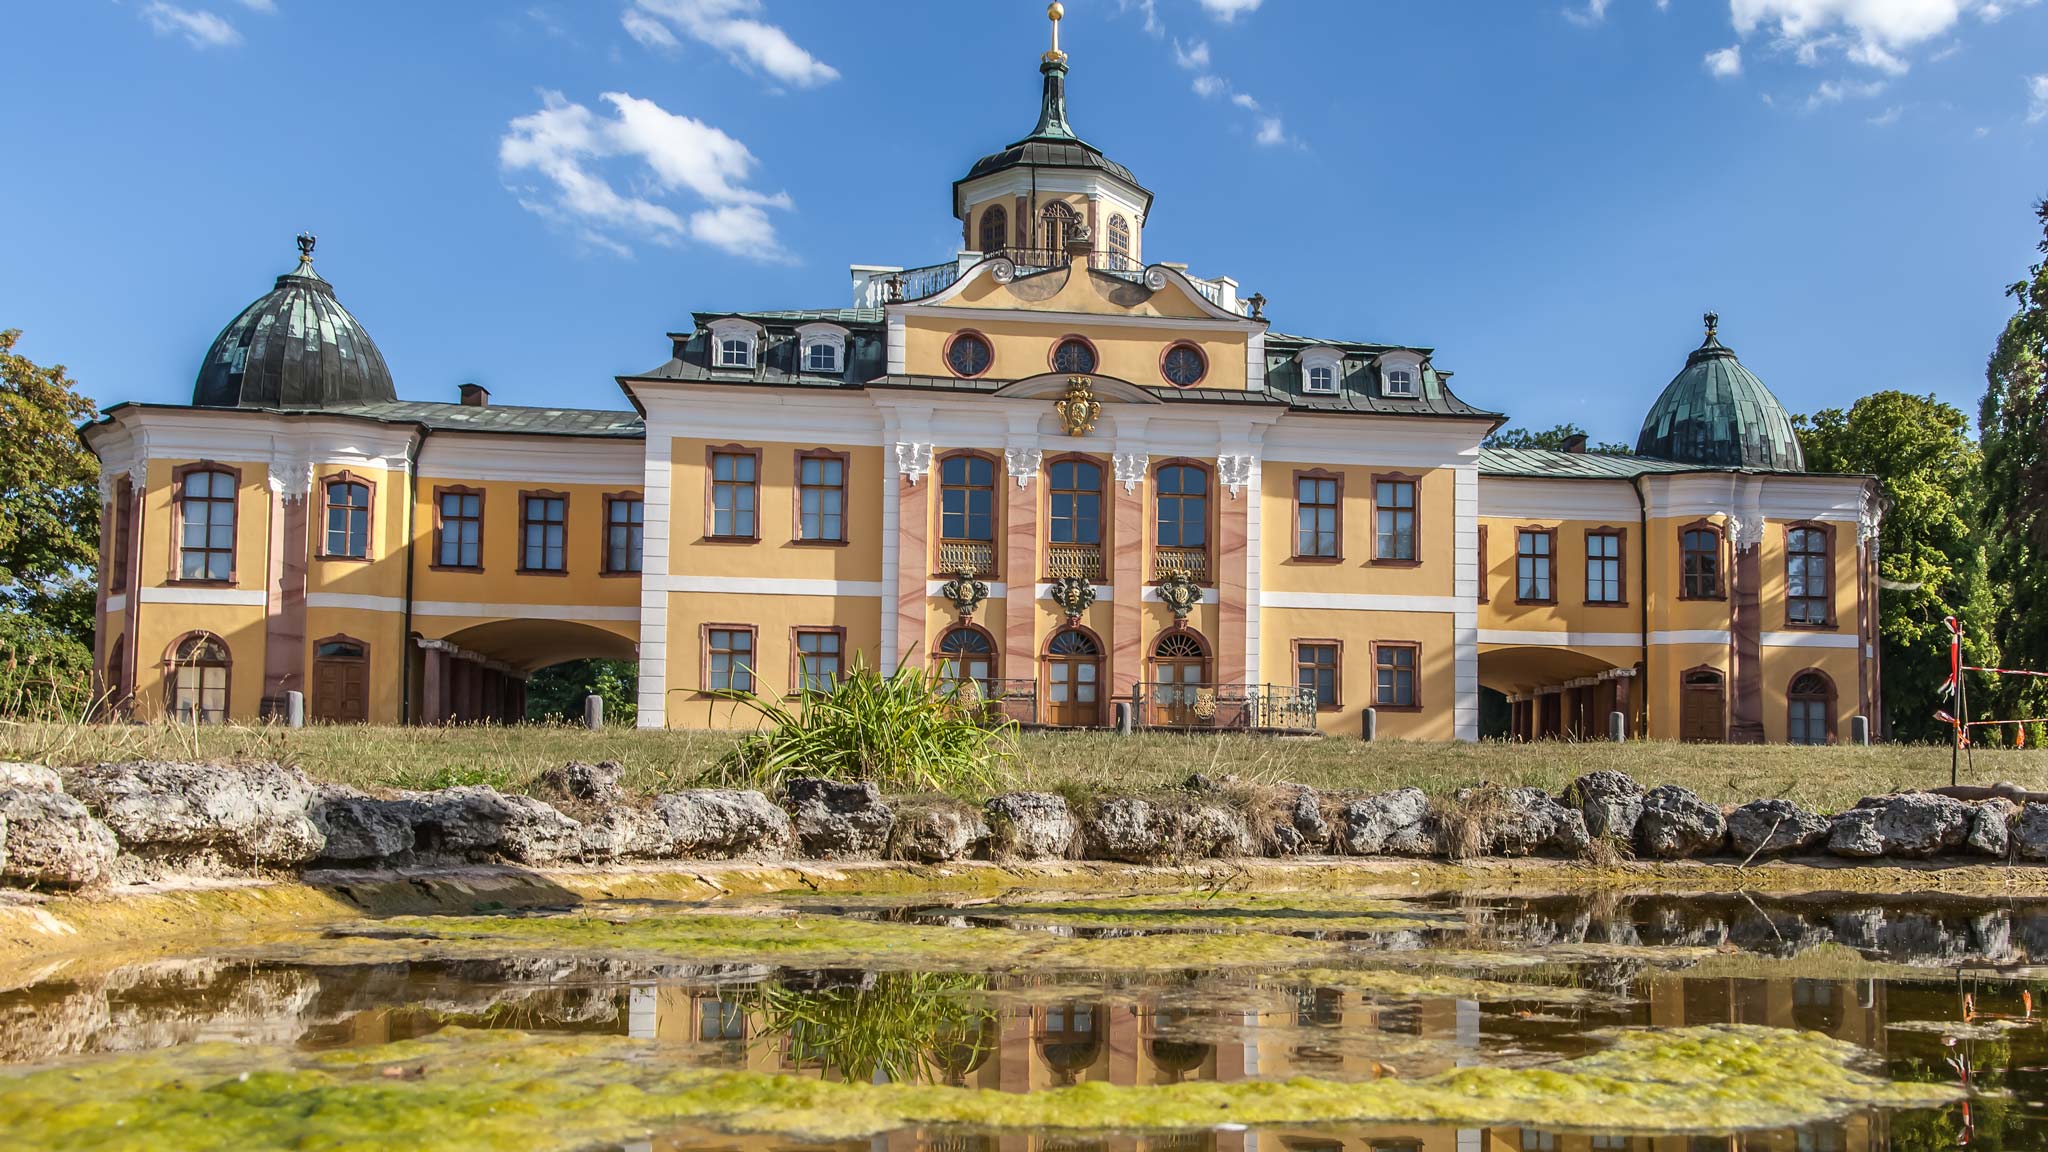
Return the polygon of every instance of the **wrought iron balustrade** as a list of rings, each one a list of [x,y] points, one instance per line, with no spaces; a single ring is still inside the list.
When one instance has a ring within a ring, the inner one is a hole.
[[[855,307],[874,307],[926,298],[955,284],[974,264],[956,260],[897,271],[865,270],[856,274]],[[1021,276],[1070,265],[1076,258],[1061,248],[1007,247],[982,253],[981,259],[1000,258],[1010,261]],[[1122,252],[1089,251],[1083,259],[1087,267],[1135,281],[1142,281],[1147,271],[1144,262]],[[1235,299],[1234,290],[1227,292],[1223,282],[1188,276],[1189,281],[1209,302],[1243,315],[1253,314],[1248,301]]]
[[[1200,584],[1212,583],[1209,551],[1204,548],[1156,547],[1153,554],[1152,579],[1156,581],[1165,579],[1177,572],[1183,572]]]
[[[1038,682],[1034,679],[1002,679],[982,682],[985,704],[995,717],[1025,725],[1040,724]]]
[[[951,576],[965,568],[977,576],[987,576],[995,572],[995,550],[992,542],[970,541],[942,541],[939,546],[937,571],[938,575]]]
[[[1316,703],[1313,691],[1293,686],[1279,685],[1140,683],[1133,687],[1134,723],[1145,728],[1193,728],[1218,730],[1312,732],[1316,730]]]
[[[1077,577],[1091,581],[1100,581],[1103,577],[1103,562],[1102,549],[1099,544],[1049,544],[1047,548],[1047,568],[1049,576],[1055,579]]]

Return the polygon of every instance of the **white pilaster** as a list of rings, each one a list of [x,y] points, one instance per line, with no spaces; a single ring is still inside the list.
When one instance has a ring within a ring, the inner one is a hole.
[[[1479,736],[1479,700],[1477,602],[1480,578],[1477,555],[1478,543],[1479,475],[1476,462],[1454,467],[1454,638],[1454,739],[1475,742]]]
[[[672,505],[671,496],[672,437],[665,429],[663,420],[648,420],[642,483],[643,505],[643,533],[641,599],[638,652],[639,662],[637,727],[666,728],[668,608],[669,600],[666,578],[670,573]]]

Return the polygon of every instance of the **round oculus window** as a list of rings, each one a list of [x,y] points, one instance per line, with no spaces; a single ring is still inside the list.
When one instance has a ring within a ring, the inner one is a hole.
[[[1085,340],[1070,338],[1061,341],[1055,348],[1052,361],[1052,370],[1062,373],[1093,373],[1096,368],[1096,357],[1094,348]]]
[[[1200,350],[1190,344],[1177,344],[1168,349],[1162,361],[1162,373],[1167,381],[1177,387],[1185,388],[1193,386],[1201,381],[1206,373],[1206,360]]]
[[[954,336],[946,349],[946,360],[949,368],[957,375],[963,377],[976,377],[987,371],[992,361],[992,351],[987,341],[976,333],[962,332]]]

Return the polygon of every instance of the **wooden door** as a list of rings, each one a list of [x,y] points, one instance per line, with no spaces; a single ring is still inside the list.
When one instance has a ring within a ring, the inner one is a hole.
[[[1196,703],[1208,681],[1206,656],[1198,639],[1184,633],[1174,632],[1163,636],[1156,645],[1153,662],[1152,689],[1158,706],[1156,722],[1179,727],[1203,725],[1209,722],[1197,715]]]
[[[1720,743],[1725,741],[1725,684],[1719,673],[1711,671],[1686,672],[1682,686],[1680,709],[1680,738],[1682,742]]]
[[[313,690],[309,708],[312,720],[331,723],[367,723],[367,661],[364,646],[350,641],[323,641],[316,646],[313,675]]]
[[[1047,656],[1047,721],[1054,726],[1090,726],[1100,723],[1101,652],[1094,640],[1085,633],[1069,631],[1055,636]]]

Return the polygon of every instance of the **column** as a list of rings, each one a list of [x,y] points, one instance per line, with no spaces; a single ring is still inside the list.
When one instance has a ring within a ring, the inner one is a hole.
[[[1149,460],[1143,452],[1115,454],[1113,462],[1114,485],[1108,539],[1111,546],[1106,565],[1114,593],[1111,609],[1110,657],[1105,687],[1113,699],[1130,699],[1134,686],[1144,679],[1144,661],[1142,648],[1143,592],[1149,582],[1144,567],[1144,487]]]
[[[927,632],[928,574],[931,559],[929,541],[929,484],[924,483],[931,466],[933,445],[898,443],[895,447],[897,458],[897,581],[893,592],[897,617],[895,658],[898,665],[924,667],[928,656]]]
[[[1741,514],[1728,517],[1734,558],[1731,568],[1731,684],[1729,742],[1740,744],[1764,742],[1763,711],[1763,672],[1761,658],[1761,569],[1760,548],[1764,527],[1761,511],[1746,507]]]
[[[991,627],[1000,626],[1002,654],[1001,675],[1004,679],[1037,681],[1037,584],[1041,574],[1037,552],[1039,529],[1037,493],[1031,484],[1039,471],[1043,452],[1033,446],[1005,450],[1006,468],[1003,573],[1007,587],[1003,620],[990,620]]]
[[[1255,477],[1256,460],[1250,453],[1219,455],[1217,472],[1220,524],[1218,537],[1216,582],[1218,634],[1214,639],[1215,681],[1220,684],[1243,684],[1248,671],[1247,618],[1250,578],[1250,505],[1260,497],[1260,487]]]
[[[306,586],[309,561],[308,534],[309,502],[313,479],[311,464],[272,464],[269,480],[272,495],[267,570],[263,698],[281,704],[286,691],[303,690],[306,653]]]
[[[424,660],[420,722],[424,724],[443,724],[448,720],[449,706],[448,680],[449,674],[447,653],[439,642],[423,642]]]

